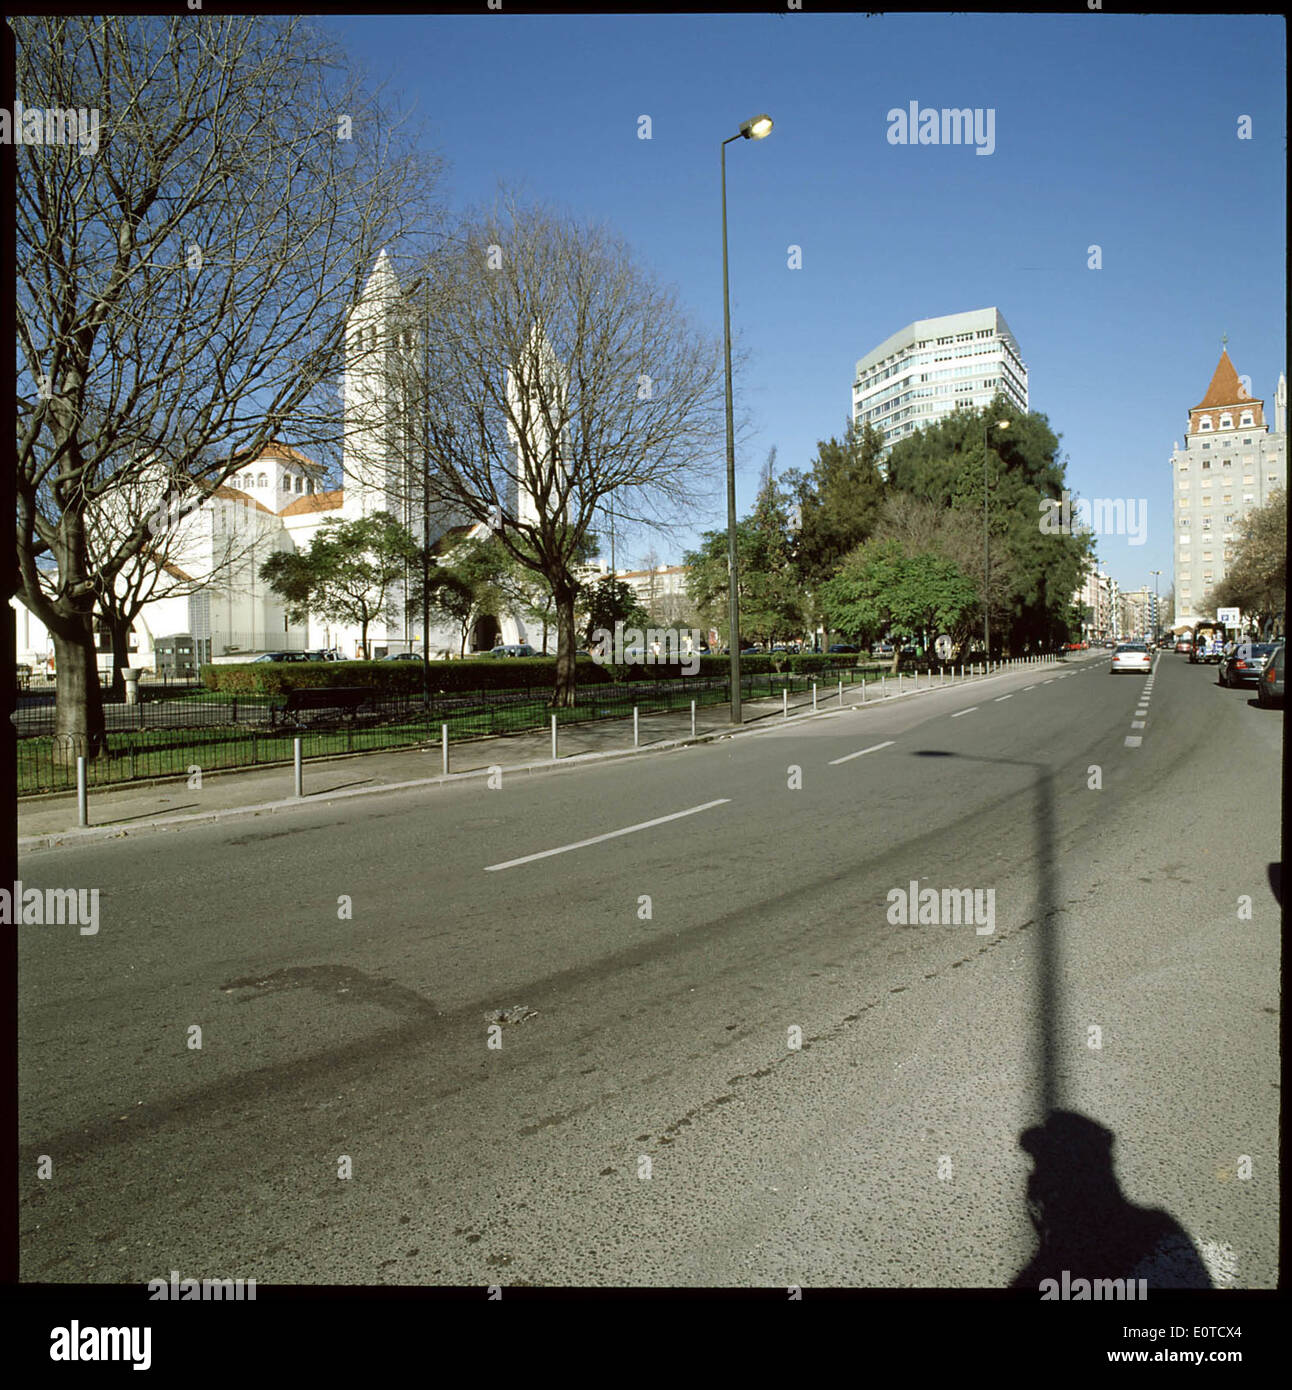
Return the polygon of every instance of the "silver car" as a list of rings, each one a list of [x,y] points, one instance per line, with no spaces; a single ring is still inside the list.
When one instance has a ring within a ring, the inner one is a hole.
[[[1120,672],[1128,672],[1132,674],[1148,672],[1151,668],[1151,657],[1145,643],[1141,642],[1119,644],[1114,650],[1109,674],[1114,675]]]

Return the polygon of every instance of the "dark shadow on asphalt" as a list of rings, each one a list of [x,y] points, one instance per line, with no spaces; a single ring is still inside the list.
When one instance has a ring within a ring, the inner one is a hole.
[[[1267,867],[1267,874],[1271,890],[1280,907],[1283,905],[1282,884],[1282,864],[1278,863],[1270,863]]]
[[[128,824],[136,821],[154,819],[158,817],[159,812],[154,809],[134,816],[124,817],[116,817],[96,824],[107,826]],[[183,805],[167,807],[164,814],[171,815],[191,809],[198,809],[200,803],[189,803]]]
[[[1025,1192],[1028,1214],[1039,1241],[1035,1254],[1011,1282],[1010,1288],[1039,1295],[1042,1279],[1075,1280],[1145,1279],[1148,1289],[1212,1288],[1212,1282],[1191,1238],[1166,1211],[1131,1204],[1121,1192],[1113,1164],[1114,1134],[1090,1117],[1062,1107],[1057,1059],[1058,1039],[1070,1035],[1060,1018],[1062,966],[1058,927],[1062,914],[1059,866],[1056,849],[1053,775],[1046,765],[1022,759],[983,758],[942,750],[917,750],[918,757],[948,757],[986,764],[1030,769],[1035,775],[1035,857],[1037,892],[1032,921],[1038,940],[1035,986],[1039,1032],[1035,1046],[1036,1069],[1032,1089],[1038,1123],[1022,1131],[1018,1143],[1034,1161]]]

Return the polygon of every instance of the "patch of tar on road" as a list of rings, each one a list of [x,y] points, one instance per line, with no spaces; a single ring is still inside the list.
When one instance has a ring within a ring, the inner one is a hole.
[[[776,1068],[794,1064],[794,1059],[817,1045],[833,1042],[868,1012],[884,1003],[886,996],[877,996],[822,1032],[803,1039],[799,1047],[772,1060],[767,1066],[728,1078],[727,1085],[733,1088],[732,1092],[707,1099],[664,1128],[654,1142],[661,1145],[671,1144],[683,1128],[690,1126],[701,1116],[741,1098],[737,1093],[743,1083],[755,1082],[773,1073]],[[969,963],[1012,937],[1027,931],[1035,924],[1035,919],[1029,919],[1011,930],[1000,930],[971,953],[952,963],[949,968],[957,968]],[[650,1144],[651,1135],[637,1135],[635,1143]],[[923,975],[925,981],[938,978],[940,969]],[[909,987],[903,984],[887,994],[906,992]]]
[[[439,1017],[434,1004],[415,991],[392,981],[369,975],[353,967],[335,964],[289,967],[262,976],[250,976],[230,981],[219,987],[224,994],[241,993],[237,1002],[243,1003],[275,993],[300,988],[311,989],[337,1002],[374,1003],[410,1020]]]

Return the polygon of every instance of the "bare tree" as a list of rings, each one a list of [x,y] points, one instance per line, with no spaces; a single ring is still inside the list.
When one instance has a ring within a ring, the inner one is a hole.
[[[435,162],[415,152],[331,46],[297,18],[183,16],[15,17],[18,89],[29,106],[93,111],[96,152],[69,144],[22,144],[16,151],[18,380],[16,593],[52,632],[59,676],[56,728],[66,751],[98,752],[104,725],[93,638],[93,611],[127,565],[156,544],[151,519],[198,482],[215,487],[290,428],[301,447],[336,438],[338,406],[327,388],[340,372],[347,314],[379,248],[427,219]],[[95,549],[105,507],[145,477],[160,490],[112,546]]]
[[[430,258],[419,283],[427,287],[428,321],[420,332],[421,350],[403,358],[407,389],[426,411],[413,443],[424,442],[423,474],[432,505],[489,526],[516,563],[543,577],[552,594],[558,639],[555,704],[574,703],[576,574],[594,518],[613,492],[616,516],[648,525],[669,519],[714,482],[722,432],[721,357],[718,345],[693,331],[672,297],[633,262],[625,246],[603,229],[584,227],[543,209],[504,200],[491,213],[472,216],[447,246]]]

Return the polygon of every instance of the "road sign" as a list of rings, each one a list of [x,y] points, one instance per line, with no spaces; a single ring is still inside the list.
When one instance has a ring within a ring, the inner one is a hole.
[[[941,634],[935,640],[934,646],[936,653],[941,660],[949,660],[954,650],[954,642],[949,634]]]
[[[1241,619],[1241,609],[1231,608],[1217,608],[1217,620],[1227,627],[1236,627],[1240,625]]]

